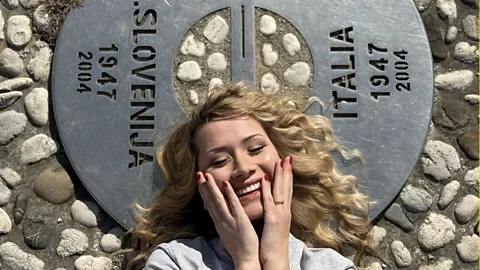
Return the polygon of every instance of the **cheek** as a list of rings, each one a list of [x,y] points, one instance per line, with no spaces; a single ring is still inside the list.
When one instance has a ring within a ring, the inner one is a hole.
[[[231,174],[231,170],[230,170],[223,168],[224,169],[219,169],[211,171],[206,171],[209,173],[213,176],[218,187],[222,188],[222,184],[225,180],[226,181],[230,180]]]

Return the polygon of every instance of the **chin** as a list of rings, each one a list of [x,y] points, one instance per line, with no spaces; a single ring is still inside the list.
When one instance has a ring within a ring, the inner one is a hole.
[[[262,204],[261,204],[260,201],[244,206],[244,209],[247,215],[251,221],[262,219],[264,213]]]

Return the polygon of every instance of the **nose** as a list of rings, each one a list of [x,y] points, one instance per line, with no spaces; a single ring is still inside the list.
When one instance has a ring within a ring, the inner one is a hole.
[[[256,168],[256,164],[253,157],[245,153],[241,153],[243,154],[237,154],[234,160],[234,169],[232,172],[232,178],[242,177],[247,178],[251,175],[255,173]]]

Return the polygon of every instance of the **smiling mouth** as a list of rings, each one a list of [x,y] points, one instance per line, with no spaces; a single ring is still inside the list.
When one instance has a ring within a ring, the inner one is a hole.
[[[251,185],[244,188],[239,189],[235,191],[235,192],[239,198],[243,196],[247,195],[259,189],[261,185],[260,186],[260,182],[258,182],[256,183]]]

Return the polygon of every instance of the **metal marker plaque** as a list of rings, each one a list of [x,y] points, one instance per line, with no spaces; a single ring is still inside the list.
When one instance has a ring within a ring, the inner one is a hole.
[[[225,50],[228,58],[227,73],[231,81],[246,80],[258,83],[259,51],[255,45],[259,30],[256,12],[263,10],[274,14],[295,28],[310,58],[306,63],[311,67],[309,81],[311,94],[319,97],[326,105],[320,110],[312,108],[311,113],[321,113],[332,120],[336,134],[347,148],[358,148],[366,161],[363,174],[358,165],[338,164],[342,171],[355,174],[359,177],[362,190],[375,202],[370,215],[373,219],[388,206],[404,185],[419,156],[428,130],[433,100],[433,71],[428,39],[414,4],[409,0],[372,0],[368,1],[340,0],[332,2],[312,0],[293,1],[289,0],[177,0],[96,0],[86,2],[84,6],[71,12],[66,19],[56,47],[53,71],[53,99],[56,121],[63,144],[77,174],[100,205],[124,227],[129,228],[133,221],[129,207],[134,201],[146,206],[163,182],[155,157],[156,150],[176,125],[187,118],[175,88],[188,87],[188,83],[178,82],[178,50],[189,31],[202,32],[194,26],[204,18],[216,12],[227,16],[228,36],[222,45],[211,43],[199,36],[207,46],[205,58],[212,53],[209,46]],[[215,77],[219,71],[208,71],[207,61],[199,64],[205,76]],[[279,60],[277,70],[286,71]],[[272,43],[278,52],[283,45]]]

